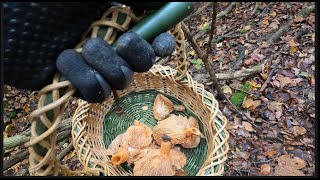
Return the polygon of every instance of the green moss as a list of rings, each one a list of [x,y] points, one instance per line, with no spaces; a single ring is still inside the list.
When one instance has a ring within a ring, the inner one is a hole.
[[[251,85],[247,82],[239,89],[243,90],[241,91],[239,90],[235,91],[235,92],[232,96],[230,100],[238,109],[242,109],[242,103],[244,99],[247,95],[248,94],[242,91],[244,91],[248,91],[250,89]]]

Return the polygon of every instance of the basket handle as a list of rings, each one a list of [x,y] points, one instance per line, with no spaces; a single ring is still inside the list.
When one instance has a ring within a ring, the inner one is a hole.
[[[32,175],[39,175],[43,176],[60,174],[69,176],[74,175],[78,176],[83,175],[99,175],[99,169],[91,168],[87,168],[81,171],[73,171],[60,164],[57,159],[55,154],[56,142],[56,129],[62,118],[66,107],[66,103],[76,91],[70,82],[58,73],[56,73],[53,80],[52,84],[45,87],[38,92],[39,97],[38,108],[30,114],[29,119],[31,122],[31,136],[30,141],[25,144],[30,153],[29,160],[29,170]],[[100,20],[94,22],[84,34],[82,40],[74,49],[81,52],[81,45],[85,42],[85,38],[91,31],[91,37],[101,36],[100,29],[102,28],[105,32],[103,39],[112,44],[115,40],[117,32],[127,30],[131,21],[137,21],[141,18],[136,17],[128,7],[112,7],[107,10]],[[177,69],[179,76],[177,76],[177,80],[182,79],[186,72],[187,64],[184,49],[184,36],[179,23],[175,29],[171,30],[171,33],[177,37],[177,45],[176,49],[178,58],[177,63]],[[122,17],[122,21],[120,23],[116,21]],[[108,29],[103,29],[102,26],[108,26]],[[112,19],[108,21],[107,16]]]

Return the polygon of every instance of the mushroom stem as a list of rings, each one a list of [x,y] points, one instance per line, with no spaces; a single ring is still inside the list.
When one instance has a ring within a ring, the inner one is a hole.
[[[184,111],[185,110],[185,106],[181,105],[174,105],[174,110],[179,111]]]
[[[113,165],[119,165],[127,161],[129,157],[129,154],[127,148],[123,147],[121,148],[120,148],[118,152],[112,156],[111,161]]]
[[[170,141],[165,141],[167,142],[163,141],[162,141],[160,149],[160,153],[166,156],[169,156],[170,155],[171,143]]]
[[[200,131],[198,128],[193,127],[185,129],[185,131],[184,132],[187,137],[189,137],[193,135],[196,135],[202,137],[200,138],[204,138],[204,136]]]

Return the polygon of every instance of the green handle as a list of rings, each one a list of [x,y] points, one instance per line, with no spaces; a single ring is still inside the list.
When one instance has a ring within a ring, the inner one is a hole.
[[[159,34],[167,31],[180,22],[190,14],[193,10],[193,2],[170,2],[161,7],[159,10],[153,12],[149,15],[141,20],[131,29],[130,30],[136,33],[141,37],[147,41],[150,42]],[[115,41],[111,46],[115,47],[117,42]]]
[[[133,31],[139,35],[144,39],[149,42],[153,40],[156,36],[163,32],[167,31],[177,24],[190,14],[193,10],[192,6],[192,2],[170,2],[165,5],[159,9],[143,19],[131,29]]]

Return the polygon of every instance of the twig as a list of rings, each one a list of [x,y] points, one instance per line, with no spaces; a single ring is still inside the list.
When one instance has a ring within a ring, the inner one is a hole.
[[[288,22],[288,23],[281,27],[277,32],[273,34],[269,40],[266,42],[270,44],[276,42],[285,32],[289,30],[290,26],[293,22],[294,21],[294,17],[291,17]],[[302,16],[306,18],[311,13],[315,11],[315,5],[312,5],[300,11],[297,15],[298,16]]]
[[[24,150],[16,154],[8,159],[3,161],[3,170],[6,170],[19,162],[20,162],[25,159],[27,159],[25,158],[29,155],[29,151],[28,150]]]
[[[243,92],[253,96],[257,95],[240,89],[239,88],[231,87],[230,85],[230,88]]]
[[[273,75],[275,71],[275,69],[272,69],[270,72],[268,77],[262,86],[259,91],[262,92],[264,91],[271,79],[271,78]]]
[[[250,120],[250,116],[249,118],[248,115],[239,111],[235,105],[225,96],[225,98],[233,108],[240,116],[242,120],[247,122],[254,126],[255,128],[259,129],[259,127],[252,122],[247,120]],[[244,119],[245,116],[247,119]]]
[[[4,161],[3,166],[3,170],[5,170],[11,167],[19,162],[24,161],[22,160],[26,159],[29,154],[29,153],[28,149],[27,149],[20,152],[15,155]],[[67,130],[62,132],[58,133],[57,138],[57,142],[60,142],[70,136],[70,134],[71,128]]]
[[[254,16],[259,8],[260,6],[260,2],[255,2],[255,6],[251,14],[251,16]]]
[[[221,101],[224,97],[223,92],[217,80],[213,70],[212,67],[211,63],[208,60],[209,55],[211,51],[211,46],[213,35],[216,34],[216,21],[217,11],[216,13],[217,6],[217,2],[213,2],[213,9],[212,18],[210,34],[209,38],[209,42],[208,42],[206,54],[203,60],[203,61],[205,64],[206,69],[209,73],[211,77],[213,84],[213,85],[216,89],[218,93],[218,97]],[[213,48],[215,51],[215,44]]]
[[[270,2],[264,9],[261,13],[262,14],[260,14],[256,17],[259,19],[263,18],[262,17],[266,12],[270,7],[271,9],[271,5],[272,6],[276,3],[274,2]]]
[[[220,19],[228,14],[239,2],[232,2],[226,9],[218,14],[217,14],[216,18],[219,19]],[[211,30],[209,29],[207,30],[201,30],[196,34],[194,35],[194,39],[196,40],[208,32],[208,30]],[[208,24],[209,28],[211,25],[212,24]]]
[[[202,11],[212,4],[212,2],[206,2],[205,5],[204,5],[195,12],[183,20],[186,21],[187,21],[201,13]]]
[[[16,135],[5,139],[4,140],[3,146],[4,150],[7,150],[21,145],[29,141],[31,136],[31,132],[29,127],[28,129],[19,134]],[[68,119],[64,119],[58,126],[57,130],[58,134],[61,132],[71,130],[71,120],[69,117]]]
[[[57,160],[59,161],[71,151],[74,149],[73,142],[72,140],[67,147],[57,156]]]
[[[238,4],[240,3],[238,2],[232,2],[226,9],[218,14],[217,14],[216,18],[219,19],[225,16]]]
[[[308,33],[309,31],[309,29],[305,28],[307,29],[303,29],[298,32],[293,39],[295,41],[296,41],[302,36]]]
[[[213,83],[218,92],[219,98],[221,98],[221,94],[223,94],[221,89],[217,82],[217,80],[210,64],[208,61],[208,54],[206,55],[200,48],[192,37],[190,32],[184,23],[182,21],[181,25],[182,29],[183,30],[186,37],[190,43],[193,48],[201,59],[202,59],[205,64],[205,67],[208,72],[210,76],[211,80]],[[208,48],[212,47],[211,46],[212,36],[209,37],[211,37],[211,41],[209,40],[208,44]],[[217,87],[214,83],[214,82],[217,83]],[[215,6],[216,5],[212,6],[215,7]],[[214,31],[214,28],[213,29]],[[208,52],[208,49],[207,50]]]
[[[245,57],[245,47],[243,45],[239,44],[238,43],[237,48],[239,57],[238,59],[234,64],[231,69],[234,70],[238,68],[242,63]]]

